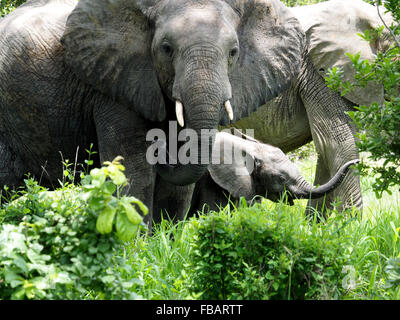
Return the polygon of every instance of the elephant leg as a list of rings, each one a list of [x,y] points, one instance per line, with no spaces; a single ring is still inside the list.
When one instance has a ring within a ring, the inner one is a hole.
[[[6,185],[10,187],[18,187],[22,182],[23,175],[25,174],[24,170],[24,166],[22,160],[12,148],[2,139],[0,142],[0,186],[2,187]]]
[[[310,199],[308,202],[306,212],[307,216],[312,217],[316,213],[319,221],[319,214],[323,214],[325,218],[326,206],[327,202],[329,202],[329,195],[327,195],[323,198],[315,199]],[[314,183],[315,186],[322,185],[327,182],[330,178],[329,170],[325,165],[325,161],[319,155],[317,162]]]
[[[188,217],[196,216],[200,213],[206,213],[210,211],[218,211],[226,206],[231,204],[231,202],[236,202],[237,200],[230,196],[229,192],[221,187],[212,179],[211,175],[207,172],[200,180],[196,182],[195,188],[194,190]]]
[[[191,184],[186,186],[176,186],[164,180],[158,176],[156,182],[155,192],[154,197],[153,216],[153,220],[155,223],[159,223],[162,217],[168,217],[176,221],[181,221],[185,219],[189,210],[194,190],[195,184]]]
[[[316,175],[315,184],[320,184],[329,179],[337,172],[340,167],[348,161],[359,158],[355,135],[356,129],[348,115],[345,112],[352,110],[353,105],[347,100],[343,98],[337,93],[326,87],[324,80],[315,70],[311,63],[308,63],[306,70],[303,74],[303,78],[300,82],[300,91],[301,97],[305,106],[310,125],[313,140],[319,156]],[[362,198],[361,193],[360,178],[355,174],[355,170],[351,169],[341,184],[332,192],[326,196],[325,208],[330,209],[335,206],[341,211],[347,208],[356,207],[361,213],[362,205]],[[321,207],[321,199],[310,201],[309,204],[312,208]]]
[[[147,121],[139,117],[135,112],[111,102],[103,107],[96,107],[94,110],[94,117],[96,128],[99,149],[100,161],[111,161],[118,155],[124,157],[125,174],[128,180],[129,186],[125,189],[128,194],[133,195],[142,201],[149,208],[149,214],[143,218],[151,231],[152,219],[154,190],[155,186],[156,174],[154,167],[147,162],[146,157],[146,151],[149,145],[146,139],[146,134],[151,127]]]

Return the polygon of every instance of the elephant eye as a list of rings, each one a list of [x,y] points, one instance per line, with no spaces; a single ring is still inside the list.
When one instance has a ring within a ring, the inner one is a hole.
[[[232,48],[229,52],[229,65],[231,65],[232,66],[237,59],[239,52],[239,48],[235,46],[235,47]]]
[[[162,50],[164,54],[170,57],[172,56],[173,52],[173,50],[170,44],[166,42],[163,42],[161,46],[161,50]]]
[[[233,58],[237,56],[239,51],[237,47],[233,47],[235,48],[231,49],[229,54],[231,58]]]
[[[233,48],[229,54],[231,57],[232,58],[236,57],[237,53],[238,55],[239,49],[237,48]]]

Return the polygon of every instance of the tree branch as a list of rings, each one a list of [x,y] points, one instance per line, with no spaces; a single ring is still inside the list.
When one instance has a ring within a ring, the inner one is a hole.
[[[384,26],[390,33],[392,36],[398,48],[400,49],[400,43],[396,37],[396,36],[392,29],[389,28],[384,20],[381,15],[379,7],[379,0],[377,0],[376,3],[377,11],[378,15]]]

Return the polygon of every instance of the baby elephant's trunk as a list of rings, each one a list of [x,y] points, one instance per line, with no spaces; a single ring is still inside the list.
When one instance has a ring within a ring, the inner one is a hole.
[[[315,199],[323,197],[326,194],[332,191],[337,187],[338,187],[345,177],[350,167],[351,166],[360,162],[359,158],[348,162],[344,164],[332,178],[326,183],[318,187],[313,186],[308,183],[303,177],[299,177],[298,184],[289,188],[289,190],[295,198],[302,199]]]

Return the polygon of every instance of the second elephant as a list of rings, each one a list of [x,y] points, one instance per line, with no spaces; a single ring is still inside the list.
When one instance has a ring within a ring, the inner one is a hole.
[[[263,196],[274,201],[278,201],[286,194],[288,204],[293,204],[294,199],[317,199],[321,198],[338,187],[345,177],[351,165],[356,164],[359,160],[352,160],[344,164],[326,184],[316,187],[312,186],[302,176],[297,168],[280,149],[248,137],[246,139],[224,132],[219,132],[216,137],[213,154],[221,157],[208,166],[208,171],[196,185],[193,195],[189,216],[199,211],[208,210],[217,210],[220,206],[225,207],[230,200],[234,202],[243,197],[250,202],[258,196]]]
[[[291,151],[313,140],[318,154],[318,158],[314,184],[324,184],[335,175],[340,166],[351,160],[359,157],[354,136],[356,130],[346,112],[354,110],[354,106],[383,101],[383,85],[371,82],[366,88],[357,88],[343,97],[330,90],[325,84],[323,77],[330,67],[339,67],[343,68],[344,80],[351,80],[355,72],[350,59],[344,55],[347,51],[352,54],[360,53],[361,59],[372,60],[377,52],[387,50],[391,44],[389,31],[384,30],[381,37],[372,43],[363,40],[358,34],[375,28],[383,24],[377,13],[377,8],[360,0],[333,0],[322,3],[290,9],[300,23],[306,35],[308,48],[307,55],[315,71],[310,74],[306,70],[296,83],[283,94],[263,106],[255,112],[232,125],[239,129],[253,128],[257,139],[280,148],[285,152]],[[341,199],[341,208],[353,207],[361,211],[362,205],[360,178],[352,174],[347,176],[341,185],[327,196],[326,207],[331,207],[336,199]],[[321,199],[314,199],[309,202],[308,208],[322,208]],[[384,15],[382,8],[381,13],[387,25],[391,25],[392,19],[390,15]]]

